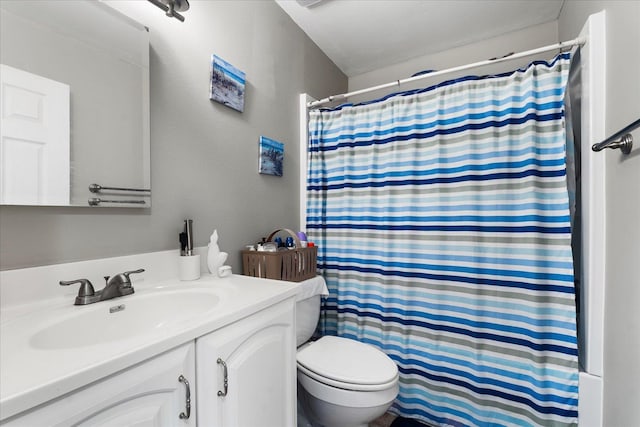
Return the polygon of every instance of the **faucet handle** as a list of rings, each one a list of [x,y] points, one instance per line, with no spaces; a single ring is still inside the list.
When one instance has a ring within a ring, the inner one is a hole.
[[[128,280],[130,281],[129,275],[131,274],[135,274],[144,272],[145,270],[141,268],[142,269],[132,270],[134,271],[129,271],[122,273],[127,279]]]
[[[119,286],[123,288],[132,288],[129,275],[136,273],[141,273],[145,271],[144,269],[137,269],[139,270],[128,271],[121,273],[115,275],[111,277],[105,276],[105,280],[107,280],[106,287],[115,286]]]
[[[78,280],[66,281],[61,281],[58,283],[62,286],[68,286],[73,284],[80,283],[81,285],[77,296],[93,296],[95,293],[92,283],[87,279],[76,279]]]
[[[140,269],[130,271],[126,271],[123,273],[122,274],[126,279],[124,283],[124,286],[131,286],[131,280],[129,277],[130,274],[135,274],[144,272],[144,268],[138,268]]]
[[[61,281],[58,283],[62,286],[68,286],[73,284],[80,283],[81,285],[79,289],[78,294],[75,300],[75,305],[80,305],[87,304],[89,297],[93,297],[95,295],[95,291],[91,282],[87,279],[76,279],[78,280],[66,281]]]

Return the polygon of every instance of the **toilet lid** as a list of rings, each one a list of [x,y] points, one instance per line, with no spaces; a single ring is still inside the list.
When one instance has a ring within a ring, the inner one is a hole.
[[[332,336],[325,336],[299,350],[297,354],[297,360],[298,364],[322,377],[343,383],[359,385],[373,385],[389,383],[395,380],[398,374],[398,369],[395,363],[384,353],[373,346],[349,339]]]

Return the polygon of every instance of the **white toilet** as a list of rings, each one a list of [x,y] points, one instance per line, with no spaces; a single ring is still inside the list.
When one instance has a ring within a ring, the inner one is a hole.
[[[307,342],[315,330],[319,318],[321,301],[320,296],[326,292],[326,286],[322,277],[302,282],[296,306],[297,356],[298,398],[307,417],[316,424],[326,427],[366,427],[368,423],[385,413],[398,395],[398,369],[395,363],[385,354],[373,346],[349,339],[331,336],[325,336],[314,342]]]

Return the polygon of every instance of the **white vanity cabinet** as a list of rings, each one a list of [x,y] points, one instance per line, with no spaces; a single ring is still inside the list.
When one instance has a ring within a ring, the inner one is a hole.
[[[157,356],[97,382],[93,383],[0,424],[7,427],[28,426],[147,426],[151,427],[170,426],[196,426],[195,387],[195,344],[191,342]],[[190,415],[187,419],[187,384],[178,380],[181,375],[190,383],[191,402]]]
[[[296,417],[296,373],[294,315],[294,299],[290,298],[196,340],[198,412],[197,411],[198,426],[217,427],[294,427]]]
[[[0,423],[1,427],[66,426],[94,426],[187,427],[191,426],[214,427],[294,427],[296,416],[296,372],[294,318],[294,297],[286,299],[180,346],[74,391]]]
[[[234,275],[222,278],[205,275],[198,280],[186,282],[172,279],[135,283],[136,292],[114,302],[103,302],[81,307],[72,305],[74,293],[56,298],[45,298],[29,304],[17,304],[29,296],[20,297],[25,283],[49,284],[50,277],[89,276],[85,271],[125,271],[133,265],[142,265],[161,272],[164,265],[177,265],[175,251],[125,257],[114,266],[112,262],[85,261],[87,265],[30,269],[16,273],[0,271],[4,295],[10,286],[9,298],[0,299],[2,314],[0,325],[0,427],[80,426],[227,427],[295,427],[296,413],[295,305],[299,286],[294,283]],[[218,396],[218,391],[223,392],[226,367],[227,395]],[[191,409],[186,405],[189,393]],[[83,325],[79,329],[68,326]]]

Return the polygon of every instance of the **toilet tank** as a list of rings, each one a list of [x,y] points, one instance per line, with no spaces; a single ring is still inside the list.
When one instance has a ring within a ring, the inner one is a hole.
[[[321,297],[319,294],[297,301],[296,304],[296,346],[302,345],[310,339],[315,331],[319,320],[321,304]]]
[[[330,295],[325,280],[321,275],[316,277],[299,282],[297,291],[296,304],[296,335],[297,347],[308,341],[313,335],[316,329],[320,315],[321,305],[321,297]]]

